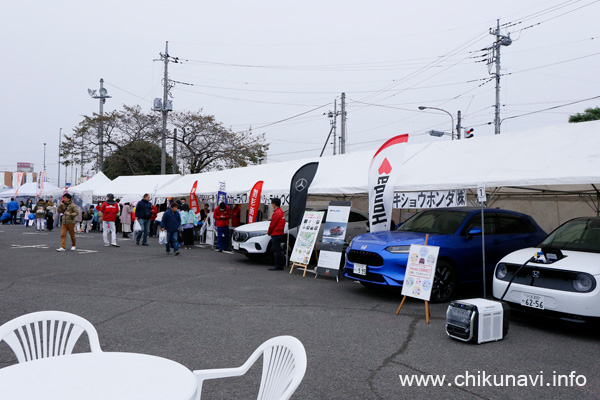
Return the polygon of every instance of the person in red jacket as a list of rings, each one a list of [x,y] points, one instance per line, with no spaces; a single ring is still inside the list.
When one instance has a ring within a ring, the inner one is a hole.
[[[120,247],[116,241],[116,232],[115,221],[120,210],[117,202],[115,202],[113,193],[107,194],[107,199],[102,205],[100,209],[102,213],[103,234],[103,238],[105,246],[109,246]],[[111,234],[111,241],[109,244],[109,230]]]
[[[214,214],[215,224],[217,231],[217,251],[221,252],[224,250],[228,250],[229,244],[229,221],[231,217],[231,211],[229,207],[222,201],[216,209],[215,207]]]
[[[271,204],[274,211],[271,220],[267,233],[271,238],[271,242],[274,255],[274,266],[268,270],[282,270],[285,263],[285,261],[281,246],[284,240],[285,218],[284,214],[280,207],[281,203],[280,198],[272,198]]]

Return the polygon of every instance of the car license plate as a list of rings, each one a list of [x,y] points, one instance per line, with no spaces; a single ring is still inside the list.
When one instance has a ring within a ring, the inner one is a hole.
[[[358,275],[362,275],[365,276],[367,272],[367,267],[365,264],[355,263],[354,262],[354,266],[353,270],[354,274]]]
[[[533,308],[540,309],[544,310],[544,296],[535,295],[524,293],[522,293],[521,300],[521,305]]]
[[[240,248],[240,243],[234,242],[233,243],[233,249],[235,250],[239,250]]]

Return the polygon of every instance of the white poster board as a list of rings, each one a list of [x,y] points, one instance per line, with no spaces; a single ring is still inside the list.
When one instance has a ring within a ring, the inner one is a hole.
[[[305,211],[299,230],[290,258],[290,262],[306,265],[308,265],[318,236],[322,220],[324,216],[324,211]]]
[[[326,220],[324,227],[317,268],[317,275],[337,276],[344,248],[345,239],[346,237],[351,205],[351,202],[330,202]]]
[[[414,245],[414,244],[410,246],[409,256],[402,289],[402,295],[429,301],[430,299],[439,251],[439,246]]]

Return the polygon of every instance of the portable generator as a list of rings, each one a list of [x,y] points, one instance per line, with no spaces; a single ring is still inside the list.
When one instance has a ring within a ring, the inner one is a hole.
[[[509,326],[509,308],[507,304],[497,301],[493,301],[480,298],[452,301],[448,307],[446,315],[446,332],[449,337],[460,340],[465,342],[482,343],[501,340],[507,335]]]

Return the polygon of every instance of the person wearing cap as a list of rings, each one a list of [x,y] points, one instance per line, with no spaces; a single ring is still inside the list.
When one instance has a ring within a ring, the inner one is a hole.
[[[102,205],[99,212],[102,212],[102,216],[103,238],[105,246],[109,246],[120,247],[116,241],[116,228],[115,223],[117,215],[120,211],[118,203],[114,200],[114,196],[111,192],[107,194],[107,199]],[[109,243],[109,231],[111,235],[111,240]]]
[[[217,231],[217,251],[221,252],[224,250],[228,250],[229,240],[229,221],[231,217],[231,211],[229,207],[222,201],[214,211],[214,216],[215,224]]]
[[[57,207],[57,212],[63,214],[63,219],[61,227],[61,247],[56,250],[62,252],[66,251],[66,236],[68,231],[70,236],[72,245],[71,250],[76,250],[76,240],[74,226],[75,228],[75,218],[79,213],[77,206],[73,203],[71,195],[69,193],[65,193],[62,198],[62,203]]]
[[[280,207],[282,201],[278,198],[272,198],[271,204],[274,211],[270,223],[267,233],[271,238],[271,242],[274,255],[274,266],[268,270],[283,270],[284,268],[285,261],[281,247],[284,240],[285,218],[284,214]]]

